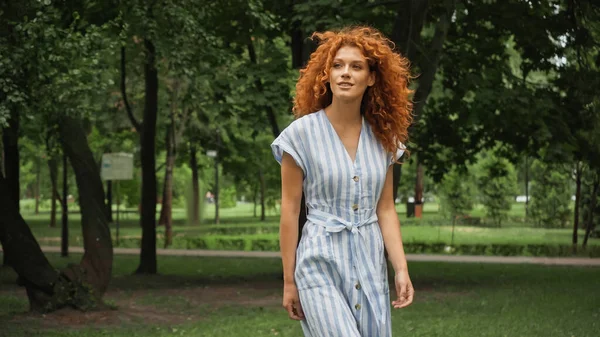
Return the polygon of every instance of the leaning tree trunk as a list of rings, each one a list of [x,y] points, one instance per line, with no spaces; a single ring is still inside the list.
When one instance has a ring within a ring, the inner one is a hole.
[[[145,38],[144,43],[146,54],[144,67],[145,79],[145,101],[143,122],[143,126],[141,132],[141,154],[142,176],[142,188],[141,192],[142,196],[141,216],[140,220],[142,229],[142,238],[140,258],[140,263],[136,271],[139,274],[155,274],[157,271],[156,248],[156,199],[157,193],[155,164],[155,146],[158,94],[158,74],[155,63],[156,54],[154,45],[151,40]]]
[[[28,226],[16,208],[8,187],[9,183],[6,179],[0,176],[0,240],[9,263],[13,268],[19,277],[19,284],[25,287],[28,297],[31,311],[42,312],[50,312],[67,306],[85,310],[94,308],[100,304],[99,300],[103,292],[103,289],[96,289],[85,283],[84,278],[79,276],[85,274],[74,272],[79,269],[75,266],[71,266],[62,271],[58,271],[51,266]]]
[[[10,181],[0,176],[0,240],[2,244],[5,258],[19,276],[19,281],[26,289],[30,305],[30,311],[44,311],[48,304],[52,305],[49,309],[59,307],[58,298],[54,298],[58,285],[63,278],[50,264],[42,252],[40,247],[15,205],[10,187]]]
[[[106,209],[104,192],[99,170],[89,146],[81,121],[70,117],[65,117],[60,120],[59,127],[60,138],[64,152],[68,157],[71,166],[75,174],[81,210],[81,220],[84,249],[84,254],[79,267],[71,269],[71,277],[77,278],[92,286],[92,293],[98,300],[102,297],[109,284],[112,272],[113,250]]]
[[[200,199],[198,170],[197,155],[196,145],[192,143],[190,146],[190,164],[192,172],[192,214],[191,225],[199,225],[199,211]]]

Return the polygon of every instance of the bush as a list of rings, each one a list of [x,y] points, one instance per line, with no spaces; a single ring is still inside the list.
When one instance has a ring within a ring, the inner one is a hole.
[[[236,206],[236,190],[235,186],[232,185],[225,188],[220,189],[219,202],[220,208],[224,209],[228,208],[232,208]]]
[[[516,190],[516,174],[513,165],[507,160],[498,156],[492,152],[483,155],[478,164],[477,185],[482,203],[486,210],[486,215],[491,218],[495,225],[500,226],[503,220],[507,219],[508,212],[510,211]]]
[[[454,221],[459,216],[466,215],[472,210],[473,206],[472,198],[473,196],[473,189],[468,174],[462,174],[455,168],[444,176],[441,186],[440,192],[440,199],[442,213]]]
[[[570,179],[569,174],[565,172],[561,172],[555,168],[537,160],[532,164],[531,195],[530,214],[535,223],[539,226],[550,227],[564,227],[571,216],[571,212],[569,208],[571,194],[570,187]]]

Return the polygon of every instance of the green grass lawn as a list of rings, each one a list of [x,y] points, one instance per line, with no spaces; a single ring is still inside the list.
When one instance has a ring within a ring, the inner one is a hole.
[[[454,244],[563,244],[568,245],[572,239],[572,229],[568,228],[536,228],[521,222],[509,221],[500,228],[494,227],[456,225],[454,229]],[[185,210],[175,209],[173,213],[174,223],[173,231],[175,236],[183,236],[194,237],[213,235],[214,231],[232,227],[257,228],[262,229],[257,233],[262,238],[275,239],[278,235],[279,216],[276,210],[270,210],[267,214],[267,220],[263,222],[253,216],[254,206],[250,204],[238,204],[235,208],[221,209],[221,225],[214,225],[214,205],[207,205],[207,217],[201,225],[197,226],[187,225]],[[450,220],[444,220],[438,211],[438,204],[429,203],[425,205],[423,220],[406,217],[406,210],[404,205],[397,205],[397,210],[401,221],[403,238],[407,242],[444,242],[448,244],[452,242],[453,231]],[[60,237],[61,233],[60,224],[55,228],[49,228],[49,214],[36,215],[32,214],[24,214],[25,218],[37,239],[44,245],[60,245]],[[121,219],[119,229],[119,238],[135,237],[139,238],[141,234],[138,215],[129,214]],[[74,246],[82,246],[80,219],[79,214],[70,214],[70,244]],[[515,217],[524,212],[524,205],[514,203],[511,215]],[[473,213],[480,216],[484,214],[481,206],[476,206]],[[600,245],[600,240],[591,238],[588,245]],[[582,229],[579,233],[579,242],[583,242],[584,232]],[[112,224],[111,229],[114,238],[116,238],[116,227]],[[159,236],[163,234],[164,228],[160,227],[156,230]]]
[[[106,336],[121,337],[196,336],[200,337],[273,336],[300,337],[302,333],[298,323],[289,320],[280,305],[281,298],[280,263],[279,259],[254,259],[159,257],[159,276],[131,276],[139,258],[132,256],[118,256],[114,264],[114,280],[105,298],[119,310],[97,313],[61,312],[44,316],[22,313],[28,309],[24,289],[13,287],[14,273],[4,270],[0,276],[0,336],[26,337]],[[516,265],[464,264],[412,262],[409,267],[416,292],[415,302],[409,308],[393,311],[393,336],[533,336],[556,337],[560,336],[595,337],[600,329],[600,295],[597,284],[600,277],[600,268]],[[78,260],[80,255],[65,259],[49,254],[51,262],[58,267]]]

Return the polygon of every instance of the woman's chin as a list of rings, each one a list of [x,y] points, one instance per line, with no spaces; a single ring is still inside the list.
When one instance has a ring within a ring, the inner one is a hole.
[[[333,94],[333,98],[344,102],[350,102],[362,99],[362,94],[358,95],[356,93],[345,91],[340,91]]]

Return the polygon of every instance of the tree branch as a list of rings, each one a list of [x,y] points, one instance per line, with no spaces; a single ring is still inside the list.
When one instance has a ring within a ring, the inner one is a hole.
[[[136,119],[129,104],[127,97],[126,88],[126,55],[125,46],[121,46],[121,90],[122,96],[128,117],[129,117],[131,123],[134,127],[138,133],[141,132],[141,125]]]

